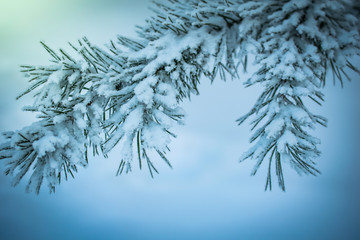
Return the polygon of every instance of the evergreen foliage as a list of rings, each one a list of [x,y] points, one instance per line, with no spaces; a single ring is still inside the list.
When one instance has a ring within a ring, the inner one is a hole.
[[[280,188],[285,190],[282,164],[287,163],[299,173],[316,175],[320,172],[315,166],[315,160],[320,154],[317,145],[321,142],[309,132],[317,125],[326,126],[327,119],[308,110],[304,100],[309,99],[319,104],[323,101],[322,89],[328,78],[328,71],[342,84],[347,75],[347,69],[359,72],[349,61],[352,56],[359,55],[360,44],[359,25],[360,8],[357,0],[266,0],[218,0],[214,1],[196,0],[169,0],[162,2],[154,2],[154,16],[146,20],[146,24],[137,28],[138,40],[119,36],[115,42],[111,41],[105,49],[92,45],[85,37],[70,47],[75,51],[74,57],[61,49],[57,52],[42,43],[52,58],[50,66],[23,66],[22,70],[29,79],[30,87],[17,98],[32,92],[36,101],[24,110],[38,113],[39,121],[18,131],[2,133],[6,141],[0,146],[0,159],[6,162],[5,174],[14,175],[13,184],[17,184],[29,171],[31,175],[26,189],[38,193],[45,180],[52,193],[63,177],[75,174],[78,165],[87,166],[89,153],[105,155],[119,144],[122,148],[121,160],[117,173],[130,172],[135,160],[141,169],[145,165],[153,176],[157,171],[149,153],[154,152],[171,167],[166,155],[171,138],[177,136],[170,130],[174,123],[181,124],[185,113],[180,107],[181,101],[199,93],[197,87],[204,76],[214,80],[215,76],[237,78],[240,67],[246,70],[248,54],[255,54],[255,64],[260,68],[245,82],[245,86],[261,85],[264,90],[249,113],[237,120],[240,125],[251,116],[254,133],[250,140],[255,143],[242,159],[250,158],[256,161],[253,175],[266,160],[269,166],[265,189],[272,187],[271,166],[274,166]]]

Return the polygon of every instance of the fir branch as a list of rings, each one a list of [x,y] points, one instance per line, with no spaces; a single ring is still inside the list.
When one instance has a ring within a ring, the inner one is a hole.
[[[5,134],[6,142],[0,146],[0,160],[7,162],[6,174],[14,175],[14,186],[29,172],[32,173],[26,190],[39,193],[41,186],[46,182],[51,192],[55,192],[55,186],[61,182],[61,175],[74,177],[78,165],[85,167],[88,163],[88,151],[92,149],[93,155],[99,154],[99,148],[105,157],[117,145],[121,145],[123,149],[117,175],[131,171],[134,158],[142,169],[142,161],[146,161],[151,178],[158,172],[147,153],[152,150],[171,168],[171,163],[166,157],[171,139],[177,136],[170,130],[174,124],[182,124],[185,115],[180,107],[181,101],[199,93],[198,86],[204,75],[212,81],[218,76],[223,80],[229,77],[239,78],[238,69],[241,65],[246,72],[249,52],[254,51],[256,57],[255,64],[260,67],[251,78],[245,82],[245,86],[262,85],[264,89],[249,113],[237,120],[239,125],[252,116],[251,127],[254,133],[250,140],[254,145],[242,158],[256,160],[253,176],[267,159],[268,171],[265,189],[272,189],[271,170],[275,170],[279,187],[285,192],[284,163],[288,163],[300,174],[319,175],[314,159],[321,155],[317,147],[320,141],[311,134],[312,129],[319,124],[326,127],[327,121],[324,117],[312,113],[305,104],[306,97],[320,105],[324,100],[321,87],[325,86],[328,70],[343,86],[345,78],[351,80],[348,71],[360,72],[348,59],[359,54],[360,45],[359,26],[359,5],[353,1],[333,1],[329,3],[320,0],[301,2],[294,0],[244,1],[240,0],[224,1],[169,0],[164,2],[154,1],[154,15],[142,26],[137,27],[138,39],[120,36],[105,49],[95,46],[85,37],[79,40],[77,44],[69,44],[74,53],[69,54],[63,49],[55,51],[42,42],[44,48],[52,58],[52,66],[22,66],[22,70],[29,79],[30,85],[17,99],[32,92],[35,100],[31,107],[25,107],[26,111],[38,112],[40,120],[32,125],[17,132]]]

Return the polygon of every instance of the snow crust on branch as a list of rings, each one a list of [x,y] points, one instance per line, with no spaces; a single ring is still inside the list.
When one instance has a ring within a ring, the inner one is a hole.
[[[158,172],[148,154],[153,151],[171,167],[166,155],[171,138],[177,136],[171,131],[173,124],[182,124],[185,114],[181,106],[181,101],[199,93],[197,87],[201,78],[205,76],[213,81],[218,74],[224,81],[227,75],[237,79],[240,64],[246,69],[248,52],[256,55],[255,63],[260,68],[245,82],[245,86],[260,85],[265,89],[249,113],[238,119],[239,125],[251,116],[254,133],[250,140],[254,144],[242,159],[251,158],[257,162],[251,174],[255,174],[264,161],[268,159],[268,172],[266,187],[271,189],[271,167],[274,163],[279,185],[285,191],[282,163],[288,163],[299,173],[316,175],[320,172],[315,167],[315,160],[320,154],[317,146],[321,141],[310,134],[317,124],[326,125],[326,118],[312,113],[303,102],[308,98],[320,104],[323,99],[321,87],[325,85],[328,69],[342,84],[346,68],[358,71],[347,59],[359,54],[359,4],[354,0],[320,1],[271,0],[267,1],[245,0],[227,1],[169,0],[165,2],[154,2],[154,16],[147,20],[145,25],[138,27],[138,40],[119,35],[116,42],[111,41],[105,50],[93,45],[84,37],[76,45],[70,44],[73,51],[72,56],[61,49],[56,52],[43,43],[44,47],[52,57],[52,64],[48,66],[23,66],[23,71],[29,79],[30,87],[19,97],[32,92],[35,99],[33,104],[23,109],[38,113],[39,121],[18,131],[4,133],[5,142],[0,146],[0,159],[6,161],[5,174],[14,175],[14,186],[29,172],[30,176],[27,190],[38,193],[45,180],[52,193],[63,176],[73,175],[78,165],[87,166],[89,151],[106,156],[117,145],[121,146],[121,159],[117,173],[129,172],[136,161],[141,169],[145,164],[151,175]]]
[[[327,120],[323,117],[312,113],[304,104],[304,99],[309,98],[319,104],[323,101],[321,87],[325,85],[326,73],[330,66],[334,76],[338,78],[342,84],[342,76],[347,76],[344,69],[348,67],[355,70],[347,59],[352,56],[359,54],[359,33],[357,12],[351,9],[355,1],[304,1],[286,0],[282,1],[248,1],[243,5],[248,9],[261,9],[267,12],[266,16],[262,11],[253,10],[248,12],[243,20],[245,26],[240,31],[241,36],[254,38],[252,42],[256,42],[256,58],[255,63],[261,66],[246,83],[248,87],[259,83],[264,87],[264,91],[258,99],[253,109],[245,116],[238,120],[240,124],[251,115],[255,118],[252,122],[255,132],[250,141],[258,140],[253,147],[244,155],[242,160],[250,157],[258,161],[253,172],[254,175],[266,156],[269,155],[268,176],[265,188],[271,188],[271,170],[272,158],[275,159],[276,172],[280,187],[285,191],[285,187],[281,164],[285,158],[298,173],[315,174],[321,173],[315,168],[315,158],[319,156],[320,152],[317,148],[320,140],[312,136],[309,131],[319,124],[326,126]]]

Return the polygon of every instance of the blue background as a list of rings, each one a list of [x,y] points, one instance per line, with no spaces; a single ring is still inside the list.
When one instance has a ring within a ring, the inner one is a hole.
[[[92,158],[88,169],[81,169],[75,178],[61,184],[54,195],[49,195],[45,187],[39,196],[25,193],[25,181],[15,188],[10,187],[10,178],[0,174],[0,239],[250,239],[360,239],[360,191],[359,187],[360,157],[359,151],[360,135],[359,121],[360,113],[360,77],[352,73],[353,83],[346,82],[344,89],[328,84],[324,90],[327,99],[322,107],[313,106],[314,111],[329,118],[329,126],[325,128],[319,126],[315,133],[322,141],[320,148],[322,152],[317,164],[323,174],[318,177],[307,176],[301,177],[289,168],[285,169],[286,190],[285,194],[276,188],[271,192],[264,192],[265,178],[265,169],[261,169],[255,177],[248,176],[254,164],[250,161],[239,164],[238,159],[249,146],[248,140],[250,135],[248,122],[238,128],[234,120],[249,110],[262,89],[244,89],[242,83],[248,75],[241,76],[240,80],[224,82],[217,80],[212,85],[204,78],[200,87],[200,96],[194,96],[190,102],[186,101],[183,105],[188,115],[185,126],[176,127],[177,138],[170,144],[171,152],[168,156],[175,168],[171,170],[160,160],[156,162],[161,174],[152,179],[147,171],[135,168],[131,174],[114,177],[119,161],[119,150],[115,149],[108,159]],[[89,1],[2,0],[0,7],[0,131],[13,130],[28,125],[35,119],[33,115],[20,111],[22,106],[31,102],[31,95],[15,102],[16,95],[26,88],[26,80],[19,72],[19,65],[24,64],[46,65],[49,57],[39,43],[40,39],[54,48],[63,47],[83,36],[87,36],[92,41],[100,46],[119,35],[134,36],[134,24],[141,25],[149,14],[148,1],[109,0]],[[354,64],[360,67],[360,59],[354,59]]]

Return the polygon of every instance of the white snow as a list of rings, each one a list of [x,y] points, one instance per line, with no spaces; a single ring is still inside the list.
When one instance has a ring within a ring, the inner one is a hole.
[[[147,148],[154,148],[159,150],[162,151],[166,150],[166,146],[170,143],[171,140],[169,134],[164,131],[163,127],[155,123],[152,123],[142,130],[142,134],[141,136],[144,143],[142,144]]]
[[[125,132],[130,133],[134,132],[135,130],[139,128],[143,120],[144,111],[143,107],[139,106],[132,111],[130,113],[126,118],[126,119],[122,127]]]

